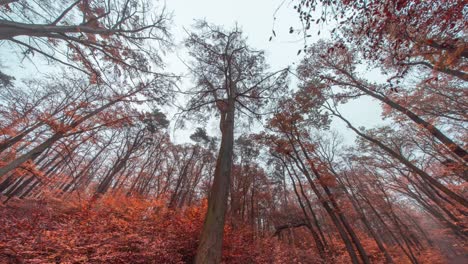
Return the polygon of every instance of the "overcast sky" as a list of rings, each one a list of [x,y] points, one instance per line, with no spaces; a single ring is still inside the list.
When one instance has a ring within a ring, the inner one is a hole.
[[[300,27],[300,21],[290,1],[278,0],[205,0],[190,1],[186,0],[167,0],[167,10],[173,12],[174,18],[173,31],[176,42],[180,43],[187,35],[184,29],[189,30],[195,19],[205,19],[209,22],[229,28],[237,23],[248,38],[248,44],[257,49],[266,50],[266,59],[272,70],[276,70],[289,66],[294,66],[303,57],[296,52],[304,46],[302,35],[288,33],[291,26]],[[368,98],[363,98],[351,102],[341,107],[340,111],[356,126],[372,127],[381,122],[380,107],[378,103]],[[344,136],[346,143],[351,144],[355,137],[353,132],[347,129],[341,121],[332,122],[332,128]],[[169,69],[177,74],[186,72],[185,66],[177,56],[170,56],[168,63]],[[176,142],[188,142],[188,132],[178,131],[171,133]],[[206,125],[208,133],[212,135],[218,134],[219,129],[216,123]],[[320,37],[326,37],[330,27],[322,26],[316,26],[313,32],[321,31]],[[319,37],[312,33],[313,37],[308,39],[308,44],[315,42]],[[278,36],[269,42],[273,28]],[[181,86],[189,86],[191,80],[187,79]],[[183,50],[180,46],[179,57],[183,57]]]
[[[206,19],[208,22],[230,28],[237,23],[243,30],[248,39],[248,44],[254,48],[265,50],[267,61],[273,71],[289,66],[293,66],[301,60],[302,54],[298,56],[296,52],[304,46],[304,41],[302,35],[288,33],[291,26],[298,28],[301,24],[290,0],[277,0],[166,0],[166,11],[173,13],[173,22],[171,31],[178,46],[174,53],[167,56],[166,62],[168,66],[167,70],[179,74],[187,74],[186,67],[179,58],[185,57],[182,42],[187,35],[185,29],[189,30],[196,19]],[[0,62],[5,73],[13,75],[18,79],[34,77],[44,73],[56,64],[50,66],[38,57],[34,57],[34,64],[27,60],[19,53],[15,53],[16,49],[10,49],[6,42],[0,42]],[[351,102],[341,107],[340,111],[356,126],[372,127],[381,123],[380,108],[378,103],[368,98],[363,98]],[[219,135],[218,121],[207,124],[194,124],[186,130],[172,130],[171,135],[176,143],[190,142],[189,136],[196,126],[205,126],[210,135]],[[341,121],[332,122],[332,128],[344,136],[346,143],[351,144],[355,137],[353,132],[346,128]],[[326,32],[332,27],[322,26],[316,26],[311,33],[313,37],[308,39],[308,45],[318,40],[317,31],[321,31],[320,38],[329,36]],[[190,79],[186,77],[180,86],[190,87]],[[273,29],[275,30],[277,37],[269,41]],[[368,74],[369,79],[375,79],[376,74]]]

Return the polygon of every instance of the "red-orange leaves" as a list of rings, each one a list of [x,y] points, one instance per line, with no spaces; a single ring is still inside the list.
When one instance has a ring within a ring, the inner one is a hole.
[[[188,207],[184,210],[175,211],[166,207],[167,201],[151,199],[130,198],[117,193],[95,200],[87,200],[74,195],[66,200],[47,198],[40,200],[16,201],[0,208],[0,263],[155,263],[181,264],[193,261],[202,223],[206,208],[206,200],[200,205]],[[253,239],[254,232],[247,224],[240,229],[234,229],[227,224],[224,242],[223,260],[227,263],[291,263],[287,248],[273,238]]]
[[[292,149],[292,148],[288,142],[286,140],[282,139],[278,139],[273,143],[275,143],[274,152],[288,155],[287,154],[291,153]]]
[[[337,186],[337,182],[335,177],[334,176],[329,174],[325,174],[319,179],[320,183],[324,186],[331,187],[335,187]]]

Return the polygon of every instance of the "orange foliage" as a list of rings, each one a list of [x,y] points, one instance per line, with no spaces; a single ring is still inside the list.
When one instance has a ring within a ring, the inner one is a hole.
[[[147,200],[132,198],[106,196],[91,204],[87,201],[81,201],[75,198],[68,202],[50,199],[39,201],[29,201],[25,203],[14,203],[0,209],[3,217],[0,222],[0,262],[15,263],[22,261],[29,263],[49,263],[53,262],[70,263],[184,263],[195,254],[196,242],[202,219],[202,210],[198,208],[189,208],[183,212],[176,212],[166,209],[162,206],[162,202],[157,200]]]
[[[16,201],[0,207],[0,263],[153,263],[192,263],[195,254],[207,202],[178,211],[167,208],[165,201],[136,198],[113,194],[97,199],[83,199],[78,196],[70,197],[66,200],[47,198],[40,200]],[[236,230],[226,225],[223,259],[224,263],[292,263],[286,246],[276,242],[274,238],[254,239],[252,230],[246,226]]]

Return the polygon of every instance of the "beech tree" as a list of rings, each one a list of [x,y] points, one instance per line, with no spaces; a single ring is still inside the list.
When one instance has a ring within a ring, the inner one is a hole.
[[[229,189],[231,172],[234,140],[235,116],[241,114],[245,114],[250,117],[257,117],[263,113],[260,109],[281,93],[286,87],[285,80],[288,73],[284,70],[268,73],[263,52],[255,50],[249,47],[239,28],[235,27],[231,30],[226,30],[203,21],[199,21],[195,26],[195,31],[191,32],[185,43],[192,58],[190,69],[196,86],[187,92],[191,97],[184,111],[186,113],[194,113],[200,118],[206,117],[206,112],[215,112],[220,118],[219,124],[221,133],[221,142],[212,185],[209,196],[208,209],[197,253],[196,263],[220,263],[221,257],[222,241]]]

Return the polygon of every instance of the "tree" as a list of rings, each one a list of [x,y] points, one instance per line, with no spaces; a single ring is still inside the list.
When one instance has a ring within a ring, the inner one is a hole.
[[[222,242],[232,163],[234,136],[235,118],[236,114],[243,113],[251,117],[257,117],[262,113],[258,111],[286,88],[285,84],[287,72],[283,70],[275,72],[266,72],[267,68],[263,52],[251,49],[246,43],[241,31],[237,26],[229,31],[200,20],[195,26],[195,31],[190,33],[185,43],[192,58],[190,69],[196,85],[193,89],[187,92],[191,97],[183,113],[195,112],[203,120],[203,112],[216,112],[220,118],[221,143],[215,169],[213,181],[209,196],[208,209],[197,253],[196,263],[219,263],[221,259]]]
[[[168,48],[170,44],[170,36],[168,30],[169,18],[162,7],[157,13],[149,0],[114,0],[110,1],[78,0],[43,1],[39,2],[20,0],[13,1],[0,1],[0,40],[5,40],[14,47],[20,48],[24,56],[29,57],[39,54],[49,61],[57,62],[87,74],[92,83],[108,81],[105,75],[111,72],[117,75],[131,76],[137,73],[144,73],[155,74],[155,67],[161,66],[160,49]]]
[[[359,256],[364,263],[371,263],[360,240],[340,206],[333,190],[335,184],[333,179],[328,172],[321,170],[320,160],[314,159],[310,152],[314,153],[315,145],[308,141],[310,127],[314,127],[324,129],[328,128],[329,120],[326,112],[321,111],[319,107],[324,101],[324,97],[317,93],[313,92],[314,83],[306,82],[302,83],[299,91],[295,93],[293,97],[285,99],[280,102],[280,106],[274,116],[269,120],[268,127],[273,133],[265,136],[265,142],[269,146],[271,154],[282,162],[293,181],[293,176],[298,177],[298,171],[306,178],[315,195],[321,203],[338,231],[341,238],[346,245],[346,249],[351,259],[352,263],[359,263],[358,257],[353,247],[353,245],[358,249]],[[317,235],[313,236],[318,239]],[[312,178],[315,177],[316,181]]]
[[[409,69],[416,67],[423,67],[431,70],[436,74],[440,73],[447,74],[465,81],[468,80],[468,75],[465,70],[468,51],[466,40],[462,38],[465,26],[464,10],[465,4],[463,0],[430,2],[417,0],[383,1],[373,0],[369,1],[361,0],[354,1],[342,0],[337,1],[321,0],[300,1],[294,6],[304,26],[303,30],[307,32],[313,25],[330,21],[339,23],[333,31],[333,35],[343,41],[357,45],[367,59],[371,59],[378,64],[386,63],[389,69],[396,69],[401,76],[406,75]]]
[[[56,78],[52,78],[43,87],[46,95],[56,95],[57,99],[46,96],[40,96],[37,103],[41,105],[32,105],[32,109],[27,110],[29,118],[36,117],[37,121],[20,118],[12,122],[10,127],[6,127],[7,137],[1,144],[0,151],[12,147],[29,134],[38,130],[45,134],[45,139],[37,140],[33,146],[7,162],[0,169],[0,177],[1,177],[29,161],[33,161],[37,158],[54,144],[62,139],[88,131],[98,129],[103,126],[110,126],[128,121],[129,116],[135,111],[129,104],[139,102],[136,96],[143,96],[150,98],[144,101],[154,102],[159,101],[164,97],[163,92],[167,88],[162,80],[154,79],[148,82],[141,82],[131,86],[116,82],[112,85],[104,84],[87,84],[87,81],[80,77],[67,79],[65,74]],[[22,131],[21,133],[9,135],[8,131],[16,128],[17,124]],[[33,115],[29,112],[40,110],[37,116]],[[81,93],[74,93],[75,89],[80,89]],[[27,127],[22,127],[25,120]],[[51,128],[44,130],[45,125]],[[57,80],[61,81],[61,85],[57,84]],[[42,109],[39,107],[47,107]]]
[[[304,59],[299,67],[300,77],[306,80],[320,78],[327,86],[322,88],[332,94],[331,87],[339,87],[346,91],[336,95],[331,95],[336,101],[341,103],[345,102],[351,98],[355,98],[363,95],[367,95],[380,101],[392,109],[398,111],[414,122],[415,124],[428,131],[443,144],[458,158],[465,164],[468,160],[468,155],[465,149],[447,135],[440,129],[430,122],[426,121],[410,109],[410,106],[401,105],[393,99],[393,90],[386,89],[386,85],[372,83],[367,81],[359,75],[356,71],[360,57],[357,50],[350,49],[342,44],[320,42],[310,48],[308,52],[308,56]]]

